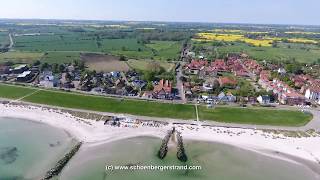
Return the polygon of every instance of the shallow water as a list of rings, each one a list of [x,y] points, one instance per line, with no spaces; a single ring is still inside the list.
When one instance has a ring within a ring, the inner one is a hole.
[[[110,143],[88,148],[84,148],[75,156],[64,170],[60,177],[61,180],[86,180],[88,179],[95,180],[174,180],[179,179],[198,180],[210,180],[214,179],[223,180],[268,180],[272,179],[277,180],[316,180],[316,175],[308,169],[302,166],[271,158],[249,151],[244,150],[231,146],[220,144],[201,142],[188,141],[185,146],[189,158],[188,165],[200,165],[203,170],[183,171],[185,170],[177,171],[114,171],[105,173],[105,165],[125,165],[129,164],[150,165],[185,165],[176,159],[175,149],[171,149],[165,159],[161,161],[157,158],[156,154],[162,140],[156,138],[146,137],[139,137]]]
[[[46,171],[50,169],[61,156],[67,152],[67,151],[73,143],[72,139],[67,133],[60,129],[57,129],[47,125],[30,121],[20,119],[8,118],[0,118],[0,180],[19,179],[39,179]]]

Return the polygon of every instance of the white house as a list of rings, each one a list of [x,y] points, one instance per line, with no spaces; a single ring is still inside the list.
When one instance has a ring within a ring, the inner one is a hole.
[[[284,75],[282,74],[286,74],[286,70],[283,68],[279,68],[277,71],[278,73]]]
[[[269,104],[270,102],[270,97],[266,95],[262,95],[264,96],[259,96],[257,99],[257,101],[261,104]]]
[[[320,87],[310,87],[306,90],[305,95],[305,97],[310,100],[312,100],[318,103],[319,105],[320,103]]]

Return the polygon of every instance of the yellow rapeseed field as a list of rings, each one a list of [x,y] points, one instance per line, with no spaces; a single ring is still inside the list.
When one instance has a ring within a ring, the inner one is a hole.
[[[217,41],[234,42],[238,41],[239,42],[244,42],[251,45],[256,46],[268,47],[272,46],[273,41],[274,42],[279,42],[283,40],[283,38],[275,37],[264,36],[263,38],[259,39],[254,39],[248,38],[241,34],[231,34],[213,33],[197,33],[196,36],[195,41]],[[319,43],[318,41],[310,39],[300,38],[289,38],[288,41],[292,43],[298,43],[315,44]]]
[[[232,42],[239,41],[243,42],[256,46],[260,46],[267,47],[272,46],[272,44],[273,40],[265,39],[252,39],[248,38],[243,35],[231,34],[225,34],[207,33],[198,33],[197,36],[198,37],[194,40],[201,41],[221,41]]]
[[[287,40],[290,42],[295,43],[300,43],[313,44],[317,44],[318,42],[319,41],[309,39],[301,38],[292,38]]]

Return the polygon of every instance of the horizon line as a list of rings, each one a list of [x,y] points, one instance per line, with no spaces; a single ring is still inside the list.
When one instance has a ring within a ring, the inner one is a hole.
[[[178,21],[158,20],[120,20],[112,19],[114,20],[100,19],[79,19],[59,18],[5,18],[7,17],[3,18],[0,17],[0,20],[41,20],[46,21],[44,20],[49,20],[54,21],[52,20],[61,21],[91,21],[110,22],[153,22],[172,23],[189,23],[208,24],[233,24],[252,25],[273,25],[292,26],[315,26],[320,28],[320,24],[296,24],[276,23],[261,23],[241,22],[220,22],[200,21]]]

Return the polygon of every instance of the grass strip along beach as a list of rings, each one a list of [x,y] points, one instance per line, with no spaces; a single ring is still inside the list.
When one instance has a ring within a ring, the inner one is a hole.
[[[0,84],[0,97],[11,99],[21,99],[21,101],[62,107],[103,112],[120,113],[143,116],[158,117],[164,118],[187,119],[196,120],[195,109],[193,105],[163,103],[140,100],[135,100],[110,98],[72,93],[47,90],[36,91],[39,89]],[[201,106],[199,109],[199,116],[201,120],[210,120],[219,122],[264,125],[287,126],[301,126],[307,124],[312,119],[312,115],[298,111],[290,110],[281,110],[266,108],[248,108],[226,107],[218,107],[211,109]]]

